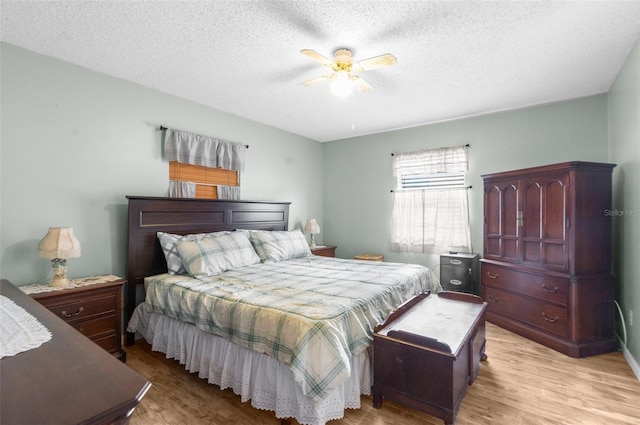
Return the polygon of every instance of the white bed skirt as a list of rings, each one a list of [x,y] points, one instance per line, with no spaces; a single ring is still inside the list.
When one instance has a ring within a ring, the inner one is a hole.
[[[318,406],[306,398],[295,381],[289,366],[266,355],[243,348],[222,338],[203,331],[193,325],[147,311],[146,305],[142,303],[136,308],[127,328],[128,332],[139,332],[152,346],[153,350],[165,353],[167,358],[176,359],[190,372],[198,372],[198,376],[223,389],[230,388],[245,402],[251,399],[251,405],[257,409],[274,411],[277,418],[294,418],[302,425],[323,425],[330,420],[343,418],[345,409],[360,409],[360,394],[371,394],[372,373],[369,349],[351,359],[351,375],[349,379],[333,391]]]

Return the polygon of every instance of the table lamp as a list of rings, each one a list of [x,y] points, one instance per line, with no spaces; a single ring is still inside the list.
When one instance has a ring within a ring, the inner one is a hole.
[[[65,227],[50,227],[48,232],[39,244],[39,256],[51,259],[53,271],[53,278],[49,285],[55,287],[68,286],[66,259],[70,258],[79,257],[81,253],[81,249],[79,241],[74,235],[73,228]]]
[[[305,227],[305,233],[309,233],[310,235],[310,242],[309,247],[312,249],[316,248],[315,238],[315,234],[321,233],[320,232],[320,228],[315,219],[309,219],[306,224]]]

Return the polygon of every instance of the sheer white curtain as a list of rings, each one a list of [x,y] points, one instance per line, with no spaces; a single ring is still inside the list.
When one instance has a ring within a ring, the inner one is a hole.
[[[394,190],[393,201],[391,247],[392,251],[420,253],[440,253],[452,250],[459,251],[471,251],[467,189],[462,187],[447,189],[424,189]],[[399,177],[408,174],[434,174],[440,172],[457,172],[466,171],[467,167],[466,147],[443,148],[399,154],[394,157],[393,166],[394,176]]]
[[[402,153],[394,155],[393,164],[393,176],[398,176],[410,174],[431,174],[442,173],[467,172],[467,148],[464,146],[456,146]]]

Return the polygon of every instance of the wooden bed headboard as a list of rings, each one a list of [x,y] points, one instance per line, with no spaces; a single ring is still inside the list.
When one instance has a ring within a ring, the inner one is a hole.
[[[210,200],[182,198],[128,196],[128,241],[126,317],[129,320],[136,305],[136,287],[143,282],[145,277],[166,272],[167,270],[165,258],[157,238],[157,231],[182,235],[240,229],[277,230],[288,230],[289,202],[225,200]],[[133,343],[133,336],[127,334],[127,345]]]

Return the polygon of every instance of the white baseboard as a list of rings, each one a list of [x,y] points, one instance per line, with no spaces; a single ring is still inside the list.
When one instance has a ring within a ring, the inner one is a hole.
[[[628,363],[635,375],[638,380],[640,381],[640,366],[629,350],[628,350],[626,346],[622,345],[623,349],[623,354]]]

